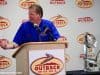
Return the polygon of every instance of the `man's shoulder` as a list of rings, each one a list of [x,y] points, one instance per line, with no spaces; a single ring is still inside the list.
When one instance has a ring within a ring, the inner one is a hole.
[[[45,23],[51,24],[52,22],[52,21],[47,19],[43,19],[41,20]]]
[[[21,23],[23,24],[27,24],[32,23],[28,20],[23,22]]]
[[[23,26],[27,26],[28,24],[28,26],[32,24],[30,21],[26,21],[21,24]]]

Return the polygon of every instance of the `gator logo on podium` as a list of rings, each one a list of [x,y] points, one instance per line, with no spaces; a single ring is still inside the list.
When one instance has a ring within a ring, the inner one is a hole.
[[[20,0],[19,2],[19,6],[24,9],[26,9],[32,5],[33,4],[38,2],[38,0]]]
[[[68,23],[68,22],[67,18],[60,15],[56,16],[55,16],[51,18],[51,20],[56,26],[57,27],[63,27],[67,25]]]
[[[35,73],[37,75],[53,75],[57,74],[62,71],[62,70],[64,67],[64,65],[62,61],[58,58],[57,58],[50,54],[46,54],[46,57],[43,57],[39,58],[32,62],[31,66],[30,67],[33,73]]]
[[[94,1],[92,0],[76,0],[76,5],[81,8],[89,8],[93,6]]]
[[[0,16],[0,30],[8,28],[10,25],[10,21],[9,20],[5,18]]]
[[[11,65],[11,59],[10,59],[7,57],[0,55],[0,69],[4,69],[10,67]]]

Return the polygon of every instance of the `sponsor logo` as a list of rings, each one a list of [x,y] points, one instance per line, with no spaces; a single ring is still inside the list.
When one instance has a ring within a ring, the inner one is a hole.
[[[76,0],[76,5],[81,8],[89,8],[93,6],[94,1],[92,0]]]
[[[8,28],[10,25],[10,21],[7,19],[0,16],[0,30]]]
[[[58,58],[55,57],[50,54],[46,54],[46,57],[43,57],[39,58],[32,62],[31,67],[30,67],[33,73],[35,73],[37,75],[53,75],[57,74],[62,71],[64,65],[62,61]]]
[[[65,4],[65,0],[50,0],[50,4]]]
[[[24,9],[27,9],[28,8],[33,4],[38,2],[38,0],[20,0],[19,2],[19,6]]]
[[[10,65],[11,67],[11,59],[10,59],[7,57],[0,55],[0,69],[4,69],[9,67]]]
[[[56,26],[57,27],[63,27],[67,25],[68,23],[68,22],[67,18],[60,15],[56,16],[55,16],[50,19]]]
[[[85,40],[85,35],[83,34],[81,34],[77,36],[77,42],[81,44],[84,44]]]
[[[0,5],[6,5],[7,3],[8,2],[4,0],[0,0]]]
[[[81,34],[77,36],[77,41],[81,44],[86,44],[85,40],[86,41],[89,43],[88,45],[88,48],[91,48],[96,46],[94,45],[96,41],[96,40],[93,34],[92,34],[88,32],[84,33],[81,33]],[[86,39],[86,35],[88,35],[87,37],[87,41]]]
[[[78,18],[78,22],[81,23],[89,23],[93,22],[93,19],[90,17],[81,17],[83,18]]]

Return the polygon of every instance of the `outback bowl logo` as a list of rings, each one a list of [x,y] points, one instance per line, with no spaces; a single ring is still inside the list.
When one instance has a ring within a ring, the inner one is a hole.
[[[85,36],[84,34],[79,34],[81,35],[78,35],[77,39],[78,43],[83,44],[84,44],[85,39],[84,35]]]
[[[50,0],[50,4],[65,4],[65,0]]]
[[[0,0],[0,5],[6,5],[7,3],[7,1],[5,0]]]
[[[78,18],[78,22],[81,23],[89,23],[93,22],[93,18],[86,16],[88,17],[82,17]]]
[[[63,67],[64,66],[62,61],[60,59],[53,56],[49,54],[46,54],[46,57],[43,57],[39,58],[32,62],[31,67],[30,67],[33,73],[35,73],[37,75],[54,75],[62,71]]]
[[[19,2],[19,6],[24,9],[26,9],[32,5],[33,4],[38,2],[38,0],[20,0]]]
[[[0,69],[9,68],[7,67],[11,66],[11,60],[8,58],[4,56],[0,55]]]
[[[81,8],[89,8],[93,6],[94,1],[92,0],[76,0],[76,5]]]
[[[10,24],[9,20],[0,16],[0,30],[8,28],[10,25]]]
[[[52,17],[51,20],[56,26],[57,27],[63,27],[67,25],[68,23],[68,21],[66,17],[62,17],[61,15],[57,15],[59,16]]]

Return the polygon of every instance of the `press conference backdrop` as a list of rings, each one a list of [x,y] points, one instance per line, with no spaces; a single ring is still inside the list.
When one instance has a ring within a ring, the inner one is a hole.
[[[100,31],[99,33],[100,27],[100,14],[99,16],[100,10],[100,0],[0,0],[0,39],[5,38],[9,40],[10,41],[12,41],[14,36],[18,29],[21,23],[28,20],[28,14],[27,7],[33,3],[37,3],[41,5],[43,8],[44,13],[43,18],[46,19],[53,21],[58,30],[62,36],[63,36],[67,39],[68,43],[68,48],[66,48],[65,52],[66,52],[68,59],[66,63],[66,71],[78,70],[82,70],[84,67],[84,62],[82,58],[80,58],[80,55],[83,54],[83,44],[79,43],[77,37],[81,34],[85,32],[89,32],[95,36],[97,41],[97,49],[99,49],[100,47]],[[15,72],[16,70],[16,59],[11,57],[13,56],[12,55],[16,49],[12,49],[4,50],[1,48],[0,49],[0,58],[3,58],[9,62],[8,64],[2,66],[2,60],[0,60],[1,61],[0,68],[0,72]]]

